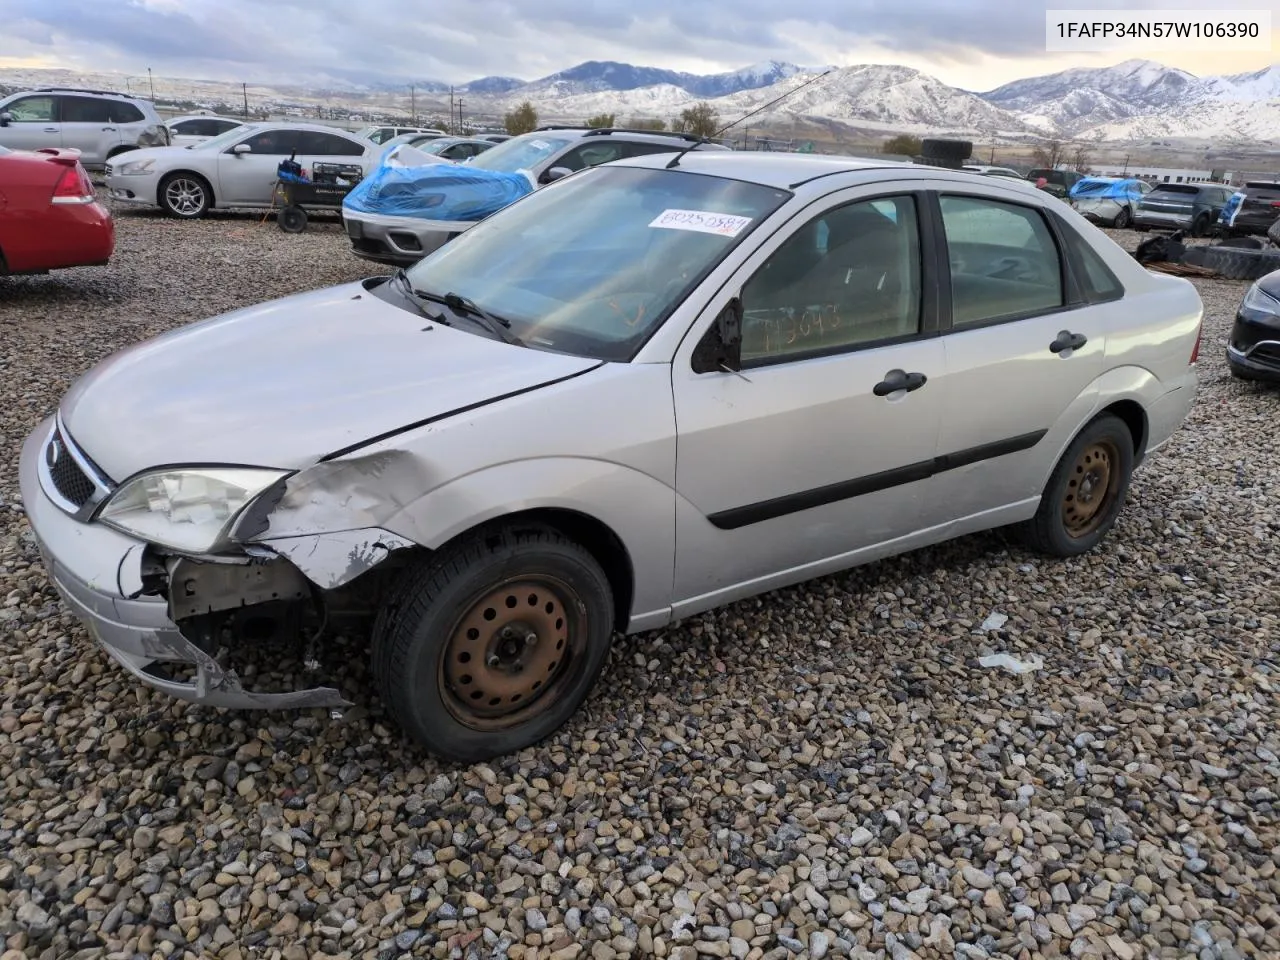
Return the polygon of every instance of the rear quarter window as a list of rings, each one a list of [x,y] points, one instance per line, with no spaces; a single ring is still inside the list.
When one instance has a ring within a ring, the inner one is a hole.
[[[130,103],[119,101],[111,101],[111,121],[118,123],[137,123],[145,121],[145,116],[138,107]]]

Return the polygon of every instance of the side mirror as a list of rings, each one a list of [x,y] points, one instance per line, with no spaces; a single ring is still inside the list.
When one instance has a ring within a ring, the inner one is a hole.
[[[3,112],[0,112],[0,127],[7,126],[12,122],[12,114],[7,111]]]
[[[548,169],[539,180],[544,184],[550,183],[568,176],[575,172],[565,167],[558,166]]]
[[[692,367],[695,373],[724,372],[739,372],[741,368],[741,351],[743,308],[740,297],[734,297],[723,309],[695,349],[692,359]]]
[[[252,152],[252,149],[250,145],[246,143],[241,143],[232,148],[232,153],[237,156],[242,156]]]

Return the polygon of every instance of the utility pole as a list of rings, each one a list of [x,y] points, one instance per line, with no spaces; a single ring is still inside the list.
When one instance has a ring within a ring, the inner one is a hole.
[[[458,100],[458,123],[457,132],[459,135],[463,135],[463,101],[461,97]]]
[[[152,69],[148,66],[148,77],[150,86],[151,98],[154,103],[155,99],[155,95],[154,86],[152,75]]]
[[[1126,154],[1124,162],[1124,168],[1122,176],[1127,176],[1127,168],[1130,157],[1130,155]]]
[[[452,84],[449,89],[450,100],[449,115],[449,126],[452,128],[454,121],[454,89]]]
[[[989,164],[994,164],[994,156],[995,148],[994,143],[991,147],[989,162]]]
[[[247,96],[247,84],[242,82],[243,105],[244,115],[246,119],[249,117],[249,110]]]

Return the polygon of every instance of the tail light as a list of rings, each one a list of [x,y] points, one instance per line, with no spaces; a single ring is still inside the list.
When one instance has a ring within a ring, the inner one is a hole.
[[[1196,337],[1189,361],[1189,365],[1193,365],[1197,363],[1201,342],[1203,326],[1203,315],[1199,323],[1198,322]]]
[[[77,162],[74,166],[66,166],[55,186],[51,202],[55,204],[87,204],[97,200],[94,187],[83,167]]]

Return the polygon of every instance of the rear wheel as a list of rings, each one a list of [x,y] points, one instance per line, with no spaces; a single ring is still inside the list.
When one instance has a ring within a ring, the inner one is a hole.
[[[1118,518],[1127,494],[1134,461],[1133,436],[1124,421],[1111,414],[1104,414],[1082,430],[1063,455],[1046,485],[1037,514],[1027,525],[1025,531],[1030,545],[1038,551],[1052,556],[1069,557],[1089,552],[1102,540]]]
[[[614,621],[613,600],[606,575],[588,551],[549,528],[510,528],[471,538],[445,550],[405,574],[398,591],[374,626],[373,659],[375,679],[393,718],[417,743],[443,759],[469,763],[511,753],[543,740],[564,725],[588,695],[607,658]]]
[[[212,202],[212,193],[207,181],[197,175],[184,172],[169,174],[160,182],[158,190],[158,200],[162,208],[171,216],[182,219],[197,219],[205,215]]]
[[[1206,214],[1201,214],[1195,218],[1189,232],[1192,237],[1203,237],[1208,233],[1210,226],[1210,217]]]

